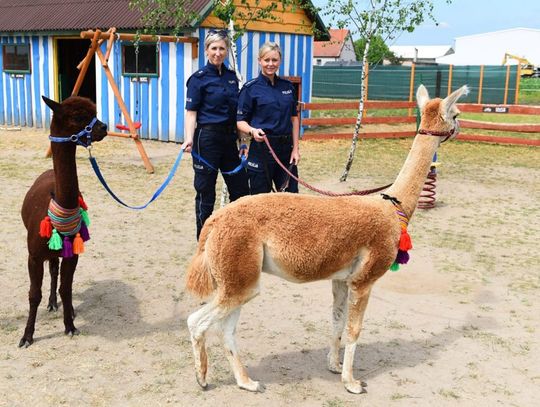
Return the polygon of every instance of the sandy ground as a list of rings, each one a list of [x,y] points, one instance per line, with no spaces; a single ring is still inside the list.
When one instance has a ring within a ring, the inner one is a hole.
[[[187,156],[166,192],[145,211],[127,211],[110,198],[93,175],[84,150],[78,151],[79,182],[90,209],[92,240],[87,243],[87,252],[80,257],[74,284],[74,302],[80,335],[71,339],[63,334],[62,312],[46,312],[49,278],[44,279],[44,299],[39,309],[34,344],[26,350],[17,347],[26,322],[28,281],[26,266],[25,230],[19,217],[23,196],[35,177],[52,164],[43,157],[47,144],[46,133],[33,130],[0,132],[0,200],[2,212],[0,247],[0,406],[146,406],[150,405],[199,406],[537,406],[540,387],[539,236],[540,166],[525,169],[502,164],[483,173],[481,183],[475,168],[464,168],[451,161],[437,188],[437,209],[416,212],[410,228],[414,244],[409,265],[397,273],[388,272],[374,287],[355,359],[355,375],[368,383],[368,394],[354,395],[345,392],[339,377],[326,370],[327,344],[330,336],[331,286],[329,280],[300,286],[266,275],[262,279],[262,294],[243,308],[238,329],[238,344],[252,378],[266,383],[266,393],[254,394],[238,389],[219,342],[214,336],[210,341],[209,391],[203,391],[196,385],[186,318],[200,303],[183,291],[184,269],[195,247],[191,158]],[[146,174],[132,142],[109,138],[93,149],[111,189],[130,204],[144,204],[164,179],[180,148],[174,144],[144,142],[157,173]],[[318,185],[339,190],[338,175],[319,180]]]

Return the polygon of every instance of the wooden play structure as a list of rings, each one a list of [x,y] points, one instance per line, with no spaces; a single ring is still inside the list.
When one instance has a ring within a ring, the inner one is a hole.
[[[77,79],[72,92],[72,96],[78,95],[81,86],[94,55],[98,57],[109,84],[114,94],[115,99],[118,104],[125,121],[126,125],[120,124],[116,125],[116,128],[123,131],[109,131],[108,135],[133,139],[148,173],[153,173],[154,169],[139,137],[138,130],[141,126],[141,122],[136,122],[132,119],[129,111],[123,99],[117,84],[108,64],[109,57],[114,45],[115,41],[131,41],[136,43],[140,41],[151,42],[180,42],[193,44],[192,51],[194,59],[198,53],[198,38],[192,37],[160,36],[117,33],[115,28],[113,27],[105,32],[98,30],[100,29],[83,31],[81,33],[81,38],[90,39],[91,43],[85,57],[78,66],[79,72]],[[105,55],[101,50],[100,45],[107,40],[107,45]],[[48,154],[50,156],[50,148]]]

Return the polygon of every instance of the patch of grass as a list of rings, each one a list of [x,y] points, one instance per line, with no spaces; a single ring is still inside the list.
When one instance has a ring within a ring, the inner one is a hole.
[[[457,400],[461,398],[460,397],[454,390],[446,389],[440,389],[438,392],[438,394],[448,399],[453,399]]]
[[[536,105],[540,105],[540,78],[522,78],[520,82],[519,99],[519,104]]]
[[[395,393],[390,396],[390,399],[394,401],[399,400],[405,399],[412,398],[412,396],[405,394],[399,393]]]

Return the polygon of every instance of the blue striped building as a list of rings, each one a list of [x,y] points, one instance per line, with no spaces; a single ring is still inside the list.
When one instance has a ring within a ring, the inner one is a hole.
[[[179,43],[159,42],[157,47],[159,72],[157,76],[149,76],[143,81],[134,81],[132,77],[123,75],[121,41],[115,41],[109,60],[109,66],[133,120],[142,123],[139,133],[142,138],[178,142],[183,140],[185,93],[185,83],[188,77],[206,63],[203,44],[198,47],[198,55],[194,58],[191,43]],[[41,94],[59,100],[61,96],[62,69],[60,60],[68,52],[59,46],[59,40],[82,41],[75,31],[55,31],[53,27],[47,27],[47,32],[36,31],[36,27],[30,32],[9,26],[7,31],[3,26],[14,23],[0,17],[0,46],[7,44],[29,44],[30,70],[22,73],[5,72],[2,53],[0,53],[0,126],[21,126],[48,128],[51,116],[50,111],[41,100]],[[273,41],[280,45],[283,55],[279,76],[290,77],[301,84],[299,99],[308,102],[311,96],[313,34],[303,33],[293,26],[288,29],[282,25],[275,25],[277,31],[249,31],[235,41],[238,52],[238,67],[243,79],[247,81],[258,75],[257,53],[259,48],[264,42]],[[99,118],[113,128],[115,124],[125,123],[99,60],[95,58],[92,69],[96,79],[92,81]],[[201,44],[214,21],[208,16],[188,36],[198,37]],[[46,3],[53,3],[52,0],[36,0],[37,7]],[[119,13],[117,27],[123,27],[121,16],[126,14]],[[204,9],[200,12],[210,16],[211,10]],[[106,41],[101,46],[106,53]],[[117,28],[117,32],[128,32],[121,29]],[[126,0],[118,1],[125,5]],[[89,27],[78,27],[83,30]],[[265,27],[259,24],[258,28]],[[89,45],[90,41],[84,40]]]

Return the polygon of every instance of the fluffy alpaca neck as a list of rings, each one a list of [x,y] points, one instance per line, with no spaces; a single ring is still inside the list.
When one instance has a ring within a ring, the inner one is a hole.
[[[79,190],[76,163],[76,144],[64,145],[53,145],[52,150],[53,154],[53,165],[55,176],[55,200],[62,208],[71,209],[77,207],[78,201]]]
[[[427,176],[429,172],[432,161],[440,141],[438,137],[418,134],[415,138],[409,154],[394,183],[388,190],[387,194],[395,197],[402,202],[402,206],[409,217],[412,217]]]

